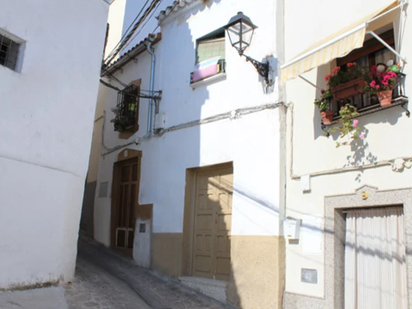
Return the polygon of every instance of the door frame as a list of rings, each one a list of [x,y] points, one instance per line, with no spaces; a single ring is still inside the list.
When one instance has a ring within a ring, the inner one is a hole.
[[[325,219],[324,227],[325,231],[325,239],[324,258],[325,262],[324,275],[325,301],[328,305],[326,307],[340,309],[344,309],[344,249],[346,224],[346,219],[343,211],[348,209],[386,207],[403,207],[404,215],[405,238],[407,270],[408,308],[411,308],[412,286],[412,274],[410,273],[412,268],[412,257],[410,254],[412,246],[412,228],[411,224],[412,214],[412,188],[405,189],[385,190],[381,191],[376,187],[365,185],[355,190],[355,193],[330,196],[324,197]]]
[[[186,180],[184,204],[183,232],[182,253],[182,276],[192,276],[193,262],[194,231],[194,222],[196,197],[195,197],[198,172],[204,172],[209,170],[213,170],[231,168],[234,176],[233,161],[223,163],[193,168],[188,168],[186,171]],[[233,203],[232,205],[232,213],[233,211]]]
[[[133,249],[120,249],[115,246],[116,226],[115,222],[117,217],[116,214],[119,196],[119,189],[121,169],[120,167],[122,162],[133,159],[137,159],[137,180],[136,191],[135,195],[137,200],[134,206],[134,212],[135,216],[134,221],[136,220],[136,209],[139,204],[140,181],[141,169],[141,165],[142,151],[131,149],[125,149],[119,153],[117,157],[117,161],[113,165],[112,188],[111,192],[111,196],[110,235],[110,247],[128,256],[133,257]]]

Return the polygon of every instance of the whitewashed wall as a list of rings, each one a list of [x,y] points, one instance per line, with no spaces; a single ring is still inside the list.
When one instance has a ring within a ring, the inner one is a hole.
[[[58,2],[47,0],[31,1],[20,0],[3,2],[0,12],[0,27],[26,41],[21,73],[14,72],[0,65],[0,141],[0,247],[0,289],[32,285],[44,282],[70,279],[74,273],[80,212],[91,141],[96,98],[108,7],[107,3],[101,0],[82,1],[78,0]]]
[[[248,115],[236,120],[225,120],[168,133],[162,137],[143,141],[135,148],[143,151],[139,204],[154,203],[153,233],[182,233],[183,223],[185,169],[234,161],[234,175],[233,220],[232,235],[279,235],[278,217],[280,194],[279,171],[282,167],[280,161],[279,110],[275,109]],[[205,35],[225,25],[233,15],[242,10],[258,25],[251,47],[246,53],[259,60],[271,55],[276,58],[275,4],[271,1],[261,1],[266,10],[262,10],[249,1],[211,1],[206,5],[200,2],[177,14],[162,27],[162,41],[155,46],[157,61],[155,89],[163,91],[159,114],[165,114],[167,127],[232,111],[240,108],[278,102],[277,84],[269,94],[264,93],[264,85],[253,66],[240,57],[227,39],[226,47],[227,79],[193,89],[189,86],[190,74],[194,67],[196,39]],[[140,131],[127,141],[119,141],[109,121],[113,116],[109,109],[116,104],[116,91],[109,91],[106,104],[105,144],[110,148],[133,140],[146,134],[148,100],[140,100]],[[95,238],[106,245],[110,245],[110,198],[96,198],[95,213]],[[126,83],[142,77],[142,89],[149,89],[150,67],[150,56],[146,53],[139,56],[137,63],[131,62],[116,77]],[[104,157],[101,161],[99,172],[99,182],[112,181],[112,167],[119,152],[115,152]]]
[[[319,112],[312,102],[319,93],[316,89],[298,78],[286,83],[287,102],[293,105],[293,129],[291,125],[291,111],[289,115],[288,140],[293,140],[293,152],[291,142],[288,146],[288,166],[294,165],[289,171],[287,187],[287,216],[302,218],[308,214],[324,215],[324,196],[349,193],[366,184],[377,187],[381,190],[412,187],[412,170],[406,170],[402,173],[396,173],[388,166],[342,173],[322,175],[311,178],[311,191],[305,194],[301,190],[299,176],[320,172],[404,157],[412,157],[412,148],[409,137],[412,127],[411,119],[407,118],[403,109],[397,107],[359,118],[359,124],[368,131],[364,146],[335,148],[334,138],[327,138],[322,135]],[[350,0],[343,5],[340,1],[318,1],[300,2],[298,7],[286,1],[285,16],[285,38],[286,60],[289,60],[319,40],[336,32],[377,9],[392,1],[354,1]],[[318,297],[324,297],[324,258],[323,243],[319,254],[307,254],[304,249],[305,235],[301,235],[300,244],[287,244],[286,292]],[[324,86],[324,77],[333,68],[333,64],[323,66],[303,75],[309,80]],[[301,283],[301,268],[317,269],[318,273],[318,284]],[[411,52],[412,42],[410,38],[411,22],[407,20],[402,50],[403,55],[407,55]],[[409,75],[406,80],[406,96],[411,91],[412,83]],[[409,74],[411,65],[407,65],[404,73]],[[291,179],[292,173],[295,179]]]

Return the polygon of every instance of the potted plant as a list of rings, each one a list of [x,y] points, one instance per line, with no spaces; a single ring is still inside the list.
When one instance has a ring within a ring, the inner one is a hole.
[[[349,144],[348,140],[350,139],[355,140],[360,139],[364,139],[365,134],[360,132],[360,129],[358,125],[359,122],[358,119],[354,119],[358,114],[356,107],[349,104],[347,104],[340,109],[339,113],[341,117],[338,122],[339,122],[339,126],[330,129],[329,132],[332,133],[339,132],[340,134],[339,138],[343,140],[346,136],[347,141],[336,141],[336,147]]]
[[[347,63],[347,70],[342,70],[340,66],[335,67],[329,75],[325,76],[325,81],[327,82],[330,89],[335,100],[340,100],[355,96],[364,92],[365,79],[364,78],[364,70],[358,67],[358,65],[354,62],[350,62],[352,63]]]
[[[135,110],[129,106],[129,108],[122,111],[121,111],[117,108],[112,108],[112,112],[115,114],[115,118],[110,121],[114,124],[114,131],[120,132],[129,131],[133,132],[135,125]]]
[[[396,68],[391,67],[387,68],[387,66],[383,64],[379,64],[376,66],[372,66],[370,70],[370,77],[367,82],[367,85],[363,88],[368,92],[377,95],[379,99],[381,106],[390,106],[392,103],[392,94],[398,78],[396,71]]]
[[[334,112],[330,109],[330,102],[332,98],[332,95],[330,90],[322,90],[321,93],[321,97],[319,100],[315,99],[314,104],[319,108],[321,117],[324,124],[330,124],[333,120],[333,116]]]

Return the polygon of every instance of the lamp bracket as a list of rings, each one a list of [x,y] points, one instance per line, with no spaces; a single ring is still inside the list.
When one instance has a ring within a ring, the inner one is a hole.
[[[258,74],[264,78],[265,82],[267,85],[271,85],[271,81],[269,81],[269,62],[262,63],[248,56],[243,54],[244,57],[245,55],[246,61],[251,62],[258,72]]]

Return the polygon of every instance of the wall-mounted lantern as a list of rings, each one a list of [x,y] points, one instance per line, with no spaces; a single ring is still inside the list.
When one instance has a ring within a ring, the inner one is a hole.
[[[227,32],[232,46],[237,49],[240,56],[245,56],[246,60],[251,62],[254,65],[260,76],[264,78],[266,84],[270,86],[271,82],[269,79],[269,62],[262,63],[244,54],[244,52],[251,42],[253,35],[254,31],[257,27],[252,22],[249,17],[245,16],[242,12],[238,12],[238,14],[230,19],[229,23],[225,27]]]

